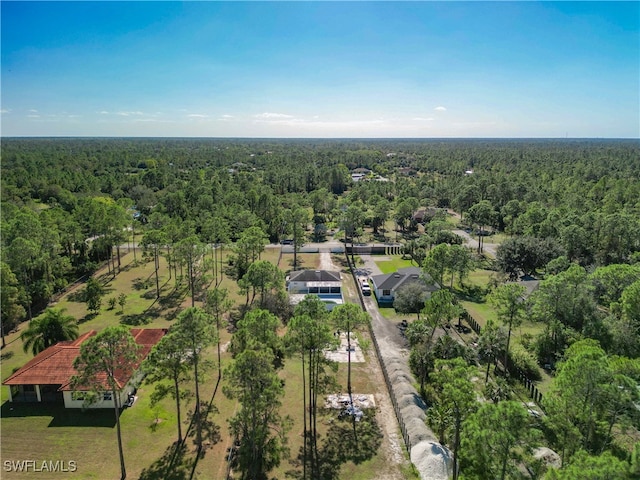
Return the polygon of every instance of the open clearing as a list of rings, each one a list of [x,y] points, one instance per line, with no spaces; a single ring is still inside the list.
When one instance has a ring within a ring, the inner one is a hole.
[[[238,406],[222,394],[223,381],[218,383],[217,364],[206,375],[202,387],[202,397],[211,403],[207,419],[209,427],[203,454],[196,460],[192,429],[183,452],[175,453],[173,445],[177,432],[174,400],[168,398],[152,409],[149,398],[154,386],[143,384],[138,391],[138,399],[132,408],[125,409],[121,416],[124,449],[128,478],[153,479],[224,479],[227,472],[226,453],[231,444],[227,422]],[[120,477],[113,411],[70,411],[57,406],[8,404],[6,387],[2,387],[2,439],[1,452],[3,460],[73,460],[78,463],[73,479],[114,479]],[[338,462],[337,478],[396,480],[416,478],[407,459],[395,416],[376,357],[370,349],[362,352],[358,343],[358,352],[352,352],[352,380],[354,393],[374,396],[375,408],[366,412],[375,412],[375,423],[363,422],[360,428],[371,429],[371,443],[361,447],[372,456],[345,460],[332,448],[344,440],[351,424],[338,421],[336,410],[321,409],[320,441],[326,443],[326,461]],[[80,333],[120,323],[151,328],[168,328],[180,310],[192,302],[185,287],[175,284],[175,278],[170,278],[166,264],[162,258],[159,279],[162,298],[155,300],[155,277],[152,262],[141,262],[139,251],[136,265],[130,252],[122,257],[122,272],[114,277],[101,270],[97,275],[107,289],[105,300],[122,292],[128,296],[123,313],[118,307],[110,311],[105,305],[98,316],[89,315],[80,297],[81,286],[69,292],[54,305],[79,319]],[[302,445],[301,366],[297,359],[288,359],[280,373],[285,385],[282,412],[291,416],[293,424],[289,437],[290,458],[270,474],[276,478],[285,478],[287,472],[300,467],[297,457]],[[2,379],[32,358],[23,352],[18,330],[7,337],[8,346],[2,351]],[[3,472],[2,479],[68,478],[70,473],[25,473]],[[245,298],[236,294],[237,285],[225,275],[219,286],[228,289],[236,306],[244,303]],[[261,257],[287,269],[288,257],[280,258],[278,249],[267,249]],[[336,376],[338,394],[346,393],[347,363],[340,363]],[[320,255],[305,254],[300,257],[305,268],[318,268]],[[193,399],[182,401],[184,433],[189,427],[188,409],[192,408]],[[358,298],[347,277],[346,300]],[[222,351],[222,372],[232,360],[230,353]],[[204,353],[212,361],[217,360],[217,349],[214,345]],[[221,328],[221,345],[227,345],[232,335]],[[359,340],[368,340],[367,332],[358,332]],[[339,262],[335,269],[345,271]],[[360,354],[363,360],[353,360]]]

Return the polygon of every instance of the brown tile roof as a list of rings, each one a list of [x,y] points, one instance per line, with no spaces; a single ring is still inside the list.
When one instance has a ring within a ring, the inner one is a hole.
[[[96,335],[97,331],[92,330],[83,334],[73,341],[60,342],[42,351],[4,381],[2,385],[61,385],[60,390],[71,390],[70,385],[71,378],[77,373],[73,364],[80,352],[80,345],[89,338]],[[141,346],[141,354],[140,359],[135,365],[134,371],[138,368],[142,360],[147,356],[151,349],[166,333],[167,329],[132,329],[131,332],[137,344]],[[116,372],[117,382],[121,389],[130,379],[131,375],[125,375],[121,372]]]

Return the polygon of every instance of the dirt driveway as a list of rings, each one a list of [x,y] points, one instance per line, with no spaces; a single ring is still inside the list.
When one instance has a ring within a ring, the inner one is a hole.
[[[383,432],[382,448],[386,459],[387,468],[379,472],[376,478],[371,480],[404,480],[404,476],[401,472],[402,466],[406,466],[408,462],[403,452],[405,448],[403,440],[399,434],[399,426],[387,388],[380,388],[375,394],[375,400],[378,410],[376,417]],[[384,377],[376,355],[370,352],[367,367],[371,376],[375,379],[375,383],[383,387],[385,383]],[[341,268],[333,263],[330,252],[320,251],[320,270],[340,270]],[[372,322],[379,323],[379,320],[374,320],[372,315]],[[402,340],[402,336],[398,335],[398,340]],[[376,307],[375,311],[379,315]]]
[[[371,318],[373,331],[377,341],[383,366],[386,370],[399,413],[398,414],[404,426],[405,434],[410,446],[410,454],[411,460],[419,472],[422,479],[429,480],[447,480],[450,475],[450,456],[448,450],[437,443],[436,435],[426,426],[426,406],[413,386],[415,381],[408,364],[409,354],[408,345],[397,324],[387,319],[380,314],[375,296],[365,297],[365,307]],[[382,273],[370,255],[360,255],[365,264],[355,273],[369,276],[378,275]]]

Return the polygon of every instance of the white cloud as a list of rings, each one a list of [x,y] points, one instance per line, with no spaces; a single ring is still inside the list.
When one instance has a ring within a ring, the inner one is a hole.
[[[38,110],[34,109],[30,109],[29,112],[32,113],[38,113]]]
[[[110,112],[103,110],[104,111],[100,111],[99,114],[103,115],[107,115],[111,113]]]
[[[26,116],[29,118],[40,118],[40,115],[34,114],[30,114]]]
[[[278,118],[270,120],[257,120],[253,123],[258,123],[281,126],[287,126],[308,129],[317,129],[321,131],[329,129],[349,129],[372,126],[376,126],[388,124],[383,118],[367,120],[319,120],[316,116],[311,120],[289,116],[286,118]]]
[[[137,118],[133,119],[133,122],[138,123],[176,123],[172,120],[166,120],[151,117],[149,118]]]
[[[456,127],[464,127],[462,128],[471,127],[478,127],[493,126],[497,124],[495,121],[489,121],[483,122],[477,121],[479,122],[455,122],[451,123],[451,126]]]
[[[204,118],[208,118],[208,115],[204,114],[189,114],[188,117],[191,118],[198,118],[202,119]]]
[[[447,110],[444,106],[438,106],[433,109],[436,111],[443,112]]]
[[[230,119],[235,117],[232,115],[225,114],[221,116],[223,117],[221,118]]]
[[[411,119],[415,121],[434,121],[434,118],[432,117],[426,117],[428,118],[420,117],[415,117]]]
[[[116,115],[123,116],[140,116],[144,115],[144,113],[140,111],[121,111],[116,113],[118,114]]]
[[[0,113],[3,114],[10,113],[11,111],[11,109],[2,109],[1,111],[0,109]]]
[[[276,119],[290,119],[295,118],[291,115],[284,114],[278,113],[267,112],[263,113],[254,115],[254,118],[265,120]]]

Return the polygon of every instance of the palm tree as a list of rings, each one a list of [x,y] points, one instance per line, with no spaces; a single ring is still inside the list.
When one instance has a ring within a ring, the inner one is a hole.
[[[506,332],[503,327],[499,326],[489,318],[486,325],[482,330],[478,339],[478,354],[481,360],[487,363],[487,368],[485,378],[485,385],[488,381],[489,377],[490,366],[495,363],[499,355],[503,352],[506,345]]]
[[[23,342],[23,349],[25,353],[30,350],[35,355],[58,342],[68,340],[75,340],[78,336],[78,328],[76,320],[73,316],[63,314],[67,309],[47,309],[44,314],[30,321],[28,328],[22,333],[20,337]]]
[[[524,318],[525,306],[524,297],[526,290],[523,285],[515,283],[507,283],[499,286],[486,297],[495,308],[497,316],[508,328],[503,367],[507,373],[510,340],[512,329],[520,326]]]

